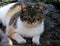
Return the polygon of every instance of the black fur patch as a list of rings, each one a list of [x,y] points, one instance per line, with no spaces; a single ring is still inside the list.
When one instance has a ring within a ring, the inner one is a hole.
[[[16,25],[18,17],[20,16],[20,11],[18,11],[18,12],[14,14],[10,20],[9,25],[13,24],[14,20],[16,20],[13,26],[15,27],[13,28],[17,28],[17,25]]]

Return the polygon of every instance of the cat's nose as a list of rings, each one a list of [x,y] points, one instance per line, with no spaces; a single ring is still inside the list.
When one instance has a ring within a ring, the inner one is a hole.
[[[32,24],[30,21],[28,24]]]
[[[32,22],[28,22],[28,24],[32,24]]]

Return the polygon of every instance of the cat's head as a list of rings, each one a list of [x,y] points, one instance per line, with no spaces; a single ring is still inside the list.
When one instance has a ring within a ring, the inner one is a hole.
[[[36,3],[26,3],[25,5],[24,3],[24,7],[21,12],[20,18],[23,23],[30,26],[36,25],[41,23],[43,19],[43,11],[42,13],[44,6],[44,4],[42,3],[34,4]]]

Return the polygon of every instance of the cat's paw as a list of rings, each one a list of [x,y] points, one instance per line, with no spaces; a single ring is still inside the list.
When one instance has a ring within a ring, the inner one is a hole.
[[[16,33],[15,33],[12,38],[12,39],[17,40],[15,41],[19,44],[20,42],[22,44],[27,42],[25,41],[27,40],[23,39],[23,37]]]
[[[37,39],[33,39],[32,42],[37,45],[41,44],[40,43]]]
[[[27,42],[26,41],[25,39],[19,39],[21,40],[17,40],[17,43],[23,44]]]
[[[40,45],[39,37],[33,37],[32,40],[33,43],[37,45]]]

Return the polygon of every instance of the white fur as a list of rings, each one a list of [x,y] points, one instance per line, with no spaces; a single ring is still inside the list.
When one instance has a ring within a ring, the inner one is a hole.
[[[0,8],[0,20],[2,20],[3,25],[8,25],[6,24],[8,23],[5,24],[5,20],[4,22],[5,18],[5,17],[10,8],[16,3],[12,3],[7,5],[6,5]],[[8,22],[9,24],[9,19]]]
[[[21,36],[17,33],[15,33],[12,37],[12,39],[16,40],[18,44],[19,43],[26,43],[26,40],[22,38],[24,37]]]
[[[40,44],[40,40],[39,42],[40,38],[40,35],[36,35],[38,36],[34,36],[32,39],[32,42],[38,45]]]

